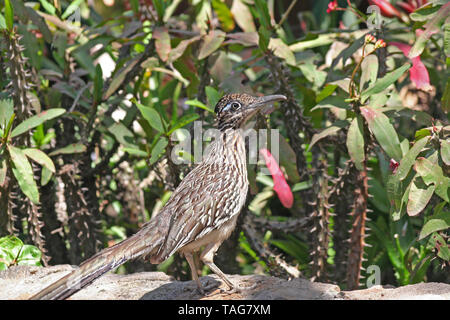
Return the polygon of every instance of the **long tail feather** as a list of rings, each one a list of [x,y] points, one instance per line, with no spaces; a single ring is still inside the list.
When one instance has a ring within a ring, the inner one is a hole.
[[[47,287],[30,298],[32,300],[50,300],[65,299],[69,297],[91,283],[100,276],[130,260],[142,256],[151,255],[161,244],[163,240],[154,226],[154,221],[151,221],[134,235],[111,247],[105,249],[85,261],[75,270]]]

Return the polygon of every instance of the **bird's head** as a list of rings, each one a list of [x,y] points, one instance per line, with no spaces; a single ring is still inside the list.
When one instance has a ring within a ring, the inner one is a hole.
[[[282,101],[286,100],[286,97],[282,95],[271,95],[259,97],[255,97],[247,94],[227,94],[220,99],[216,105],[215,110],[218,122],[218,128],[222,131],[229,128],[232,129],[237,129],[242,128],[245,123],[254,115],[260,111],[264,111],[265,107],[277,101]]]

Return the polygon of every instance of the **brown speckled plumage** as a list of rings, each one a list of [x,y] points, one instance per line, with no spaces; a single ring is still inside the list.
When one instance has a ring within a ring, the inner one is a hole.
[[[177,251],[184,254],[191,268],[193,279],[197,281],[199,290],[204,291],[198,278],[192,254],[204,247],[200,257],[231,289],[235,287],[213,262],[213,256],[224,240],[229,237],[235,226],[237,218],[245,202],[248,187],[245,144],[241,129],[245,122],[263,106],[276,101],[285,100],[284,96],[255,97],[245,94],[229,94],[220,99],[215,108],[219,128],[221,133],[212,144],[202,162],[191,171],[182,181],[161,211],[139,230],[136,234],[117,244],[98,253],[81,264],[79,268],[35,295],[33,299],[64,299],[81,289],[106,272],[132,259],[142,256],[149,257],[151,263],[161,263]]]

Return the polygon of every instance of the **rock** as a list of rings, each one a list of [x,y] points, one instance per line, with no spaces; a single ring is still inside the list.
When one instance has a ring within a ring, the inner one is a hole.
[[[432,283],[422,283],[395,288],[377,285],[367,289],[350,291],[344,292],[344,299],[357,300],[450,300],[450,285],[442,283]]]
[[[201,296],[196,289],[195,281],[177,281],[161,272],[143,272],[126,275],[120,275],[109,273],[101,277],[85,288],[73,295],[70,299],[77,300],[90,300],[94,299],[109,300],[173,300],[189,300],[194,299],[215,300],[335,300],[410,299],[445,299],[450,300],[450,285],[441,283],[423,283],[397,288],[390,288],[379,286],[375,286],[369,289],[350,291],[341,291],[337,285],[313,282],[300,278],[289,280],[260,275],[229,275],[231,281],[239,285],[243,290],[239,293],[229,293],[224,291],[225,287],[216,275],[211,275],[199,278],[208,291],[207,296]],[[29,266],[16,266],[0,273],[0,299],[26,299],[74,269],[68,265],[59,265],[45,268]]]

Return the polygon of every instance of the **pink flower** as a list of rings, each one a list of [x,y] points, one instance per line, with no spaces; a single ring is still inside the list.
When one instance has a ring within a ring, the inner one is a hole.
[[[293,204],[293,195],[291,190],[285,179],[285,178],[276,160],[272,155],[267,149],[264,148],[260,150],[260,154],[263,156],[267,167],[272,176],[274,184],[273,189],[277,194],[283,206],[287,208],[291,208]]]
[[[337,0],[333,0],[335,1],[331,1],[328,5],[327,13],[329,13],[333,11],[337,11],[335,10],[339,7],[338,6]]]
[[[421,60],[419,55],[412,59],[412,66],[409,70],[411,80],[415,85],[419,89],[427,91],[431,89],[429,74],[425,66]],[[389,44],[394,46],[401,50],[407,58],[409,53],[411,46],[403,43],[397,42],[390,42]]]

